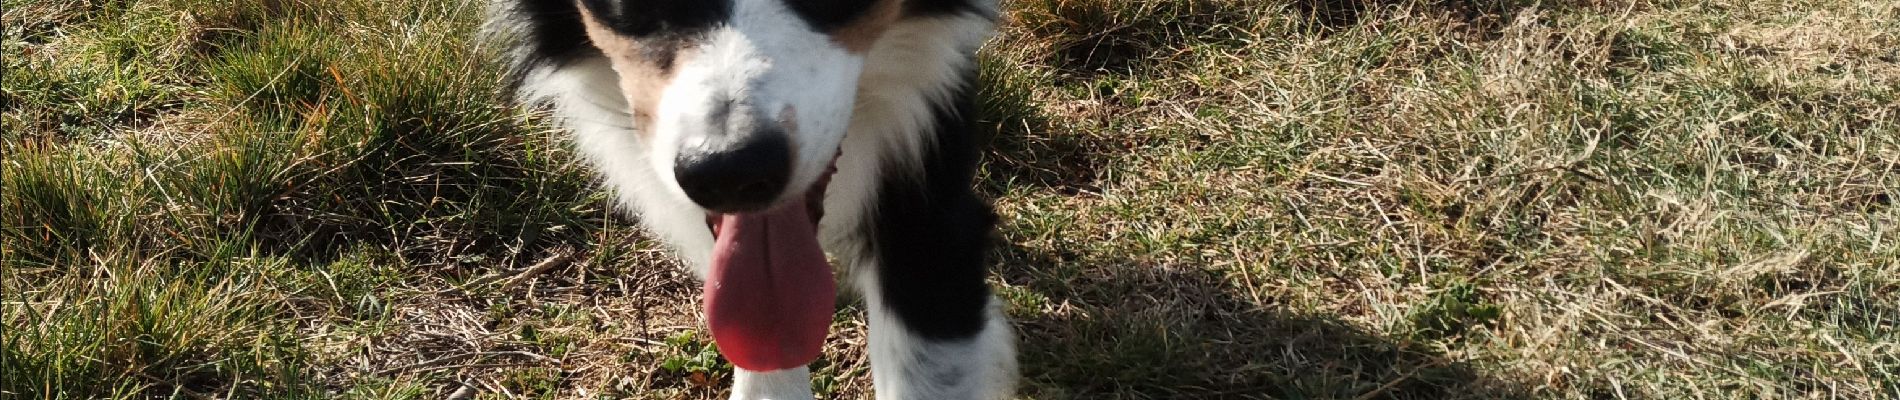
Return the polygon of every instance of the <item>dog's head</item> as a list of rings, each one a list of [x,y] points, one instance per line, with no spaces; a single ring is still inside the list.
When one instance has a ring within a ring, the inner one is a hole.
[[[655,170],[693,201],[713,212],[758,211],[804,193],[824,175],[835,157],[849,123],[866,52],[888,26],[900,17],[903,0],[576,0],[588,40],[610,60],[626,99],[634,133],[640,135]]]

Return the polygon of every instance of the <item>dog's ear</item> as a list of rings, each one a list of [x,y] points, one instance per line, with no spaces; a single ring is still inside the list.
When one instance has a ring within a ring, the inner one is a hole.
[[[868,14],[871,9],[881,6],[877,3],[898,3],[902,0],[780,0],[785,2],[789,7],[811,26],[820,31],[832,31],[852,23],[859,18]]]
[[[656,36],[684,35],[704,31],[725,23],[731,16],[731,1],[629,0],[580,0],[581,8],[588,12],[602,24],[621,34],[641,38]]]

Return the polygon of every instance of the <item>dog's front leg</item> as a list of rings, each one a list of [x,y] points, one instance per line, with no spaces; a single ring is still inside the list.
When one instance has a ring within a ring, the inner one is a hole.
[[[762,372],[749,371],[739,368],[734,368],[734,384],[730,398],[734,400],[808,400],[813,398],[810,375],[806,366]]]
[[[1017,372],[1013,334],[987,284],[986,254],[994,218],[987,204],[968,191],[968,185],[914,185],[887,181],[876,210],[869,248],[855,266],[858,290],[863,294],[868,308],[870,362],[877,398],[884,400],[937,400],[998,399],[1012,396]]]
[[[1013,395],[1017,371],[1012,332],[993,299],[983,304],[982,318],[975,330],[952,335],[925,334],[905,319],[902,308],[894,308],[889,300],[866,289],[869,311],[869,347],[875,392],[879,400],[966,399],[1005,399]]]

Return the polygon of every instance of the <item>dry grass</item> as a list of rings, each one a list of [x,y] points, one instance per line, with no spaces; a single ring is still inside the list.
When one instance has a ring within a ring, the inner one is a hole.
[[[1900,7],[1891,2],[1758,0],[1534,2],[1255,0],[1017,0],[983,63],[986,122],[995,134],[981,184],[1005,215],[996,282],[1019,326],[1027,398],[1577,398],[1900,398],[1900,209]],[[696,284],[606,205],[551,131],[499,102],[492,52],[459,44],[476,22],[468,4],[350,1],[127,2],[6,0],[0,186],[4,398],[719,398],[730,370],[697,334]],[[861,312],[846,301],[816,375],[825,398],[869,397]]]

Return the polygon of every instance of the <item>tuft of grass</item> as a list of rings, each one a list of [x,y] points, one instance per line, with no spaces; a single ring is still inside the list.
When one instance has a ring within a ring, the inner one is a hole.
[[[79,398],[134,397],[147,395],[194,396],[221,394],[249,397],[297,398],[314,392],[299,361],[302,350],[286,339],[292,327],[273,317],[286,311],[282,300],[255,289],[270,278],[257,275],[214,277],[206,270],[177,269],[162,264],[138,265],[93,265],[94,271],[82,271],[41,285],[46,289],[18,288],[9,318],[7,358],[0,368],[9,378],[2,391],[23,398]],[[220,265],[226,268],[263,269],[245,265]]]
[[[1245,36],[1244,32],[1258,29],[1279,19],[1257,19],[1250,16],[1275,14],[1286,4],[1259,1],[1150,0],[1130,1],[1080,0],[1020,0],[1012,2],[1007,21],[1025,37],[1034,39],[1017,42],[1032,47],[1018,48],[1025,55],[1040,55],[1036,64],[1054,66],[1075,73],[1113,72],[1131,72],[1140,60],[1175,56],[1171,52],[1189,43],[1235,40]]]
[[[661,361],[660,368],[666,372],[702,383],[714,381],[718,374],[729,372],[731,368],[720,355],[715,344],[698,339],[693,331],[686,331],[668,338],[666,344],[674,350]]]
[[[7,8],[9,33],[5,46],[28,57],[7,57],[4,158],[1,171],[0,264],[5,266],[6,375],[23,377],[0,391],[25,398],[142,398],[151,396],[301,398],[326,393],[371,398],[402,397],[428,385],[368,385],[360,392],[327,364],[335,359],[332,337],[356,344],[391,333],[388,323],[419,292],[400,292],[420,276],[440,283],[528,262],[556,243],[582,239],[602,217],[585,178],[568,163],[561,143],[535,135],[534,118],[506,106],[494,50],[467,42],[479,21],[466,4],[245,2],[226,4],[176,1],[78,6],[33,2]]]

